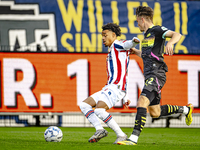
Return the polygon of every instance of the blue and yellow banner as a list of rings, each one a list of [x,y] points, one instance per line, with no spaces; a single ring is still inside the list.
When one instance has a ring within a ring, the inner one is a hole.
[[[135,14],[136,8],[141,5],[153,7],[154,13],[154,24],[164,26],[171,30],[181,33],[183,35],[180,41],[173,47],[176,54],[200,54],[200,41],[199,43],[200,35],[199,27],[200,23],[199,15],[200,17],[200,2],[190,1],[144,1],[122,0],[42,0],[0,0],[0,31],[1,33],[0,38],[1,42],[0,43],[1,51],[6,51],[53,52],[60,52],[93,53],[107,53],[107,49],[103,46],[101,37],[102,25],[111,22],[119,24],[122,32],[121,39],[131,39],[136,36],[140,39],[143,39],[143,33],[141,33],[137,25]]]

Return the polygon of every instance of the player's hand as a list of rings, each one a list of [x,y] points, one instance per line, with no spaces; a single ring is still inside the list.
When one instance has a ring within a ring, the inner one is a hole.
[[[132,48],[128,51],[130,51],[130,54],[135,54],[135,48]]]
[[[143,52],[135,48],[132,48],[129,50],[130,54],[134,54],[140,57],[141,57],[141,53]]]
[[[173,45],[168,42],[166,46],[165,47],[165,53],[169,55],[173,55],[174,51],[173,50]]]
[[[128,107],[131,102],[130,100],[126,100],[128,101],[124,103],[124,105],[127,109]]]

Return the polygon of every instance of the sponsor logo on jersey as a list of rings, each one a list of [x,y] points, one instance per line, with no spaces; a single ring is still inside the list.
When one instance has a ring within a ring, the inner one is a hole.
[[[155,39],[155,37],[150,37],[152,38],[147,38],[143,39],[141,44],[143,48],[144,47],[153,47]]]

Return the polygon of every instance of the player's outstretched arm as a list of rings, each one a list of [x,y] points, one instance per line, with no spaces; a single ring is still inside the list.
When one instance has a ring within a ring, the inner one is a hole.
[[[134,48],[136,45],[140,43],[140,41],[137,37],[133,37],[133,38],[134,39],[125,41],[123,46],[125,50],[129,50],[130,48]]]
[[[167,37],[171,38],[168,42],[166,46],[165,45],[165,50],[166,54],[173,55],[173,45],[179,41],[182,35],[179,33],[172,31],[168,31],[165,36],[166,37]]]

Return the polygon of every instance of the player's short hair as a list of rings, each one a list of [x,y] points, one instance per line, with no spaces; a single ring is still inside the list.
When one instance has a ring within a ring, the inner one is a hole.
[[[109,30],[115,33],[117,35],[115,36],[120,36],[121,35],[121,31],[120,26],[114,23],[108,23],[102,26],[102,30]]]
[[[140,6],[136,8],[136,16],[140,17],[144,17],[146,19],[151,21],[152,23],[153,21],[153,13],[154,15],[153,10],[151,7],[145,6]]]

